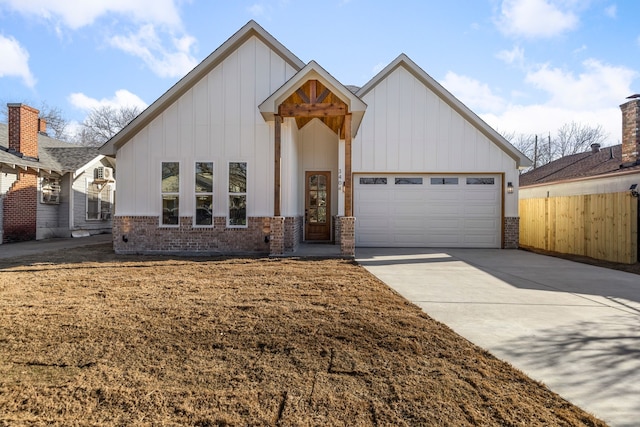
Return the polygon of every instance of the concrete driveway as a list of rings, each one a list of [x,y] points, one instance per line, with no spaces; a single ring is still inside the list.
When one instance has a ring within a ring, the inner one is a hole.
[[[429,249],[357,248],[356,260],[368,270],[432,317],[444,323],[469,340],[518,368],[570,401],[614,426],[638,426],[640,422],[640,276],[516,250],[478,249]]]

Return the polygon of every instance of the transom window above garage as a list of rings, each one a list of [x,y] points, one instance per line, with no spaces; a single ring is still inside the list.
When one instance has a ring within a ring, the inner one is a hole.
[[[386,185],[387,183],[387,178],[385,177],[361,177],[358,182],[362,185]]]
[[[431,178],[430,179],[430,184],[433,185],[458,185],[458,178],[456,177],[433,177]]]
[[[423,178],[419,177],[396,177],[395,180],[395,184],[398,185],[422,185],[423,183]]]
[[[466,180],[466,184],[469,185],[494,185],[495,183],[495,178],[491,177],[467,177]]]

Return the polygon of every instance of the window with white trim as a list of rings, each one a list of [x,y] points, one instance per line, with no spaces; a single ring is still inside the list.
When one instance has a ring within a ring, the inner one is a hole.
[[[230,162],[228,172],[228,227],[247,227],[247,214],[246,210],[247,200],[247,162]]]
[[[161,225],[178,226],[179,224],[179,194],[180,184],[179,177],[180,167],[179,162],[162,162],[162,177],[161,188],[162,208]]]
[[[56,178],[49,177],[47,178],[42,178],[41,185],[41,203],[46,204],[60,204],[60,181]]]
[[[86,220],[110,220],[113,200],[112,184],[104,183],[97,183],[87,179],[86,192]]]
[[[209,226],[213,225],[213,162],[195,162],[195,211],[194,226]]]

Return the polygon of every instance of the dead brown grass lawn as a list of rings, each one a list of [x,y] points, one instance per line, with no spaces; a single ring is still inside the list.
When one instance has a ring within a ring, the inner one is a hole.
[[[427,426],[499,425],[510,426],[559,425],[605,425],[421,312],[357,265],[349,261],[246,258],[215,259],[114,256],[107,244],[24,259],[0,261],[0,425],[95,425],[106,426],[143,425],[270,425]]]

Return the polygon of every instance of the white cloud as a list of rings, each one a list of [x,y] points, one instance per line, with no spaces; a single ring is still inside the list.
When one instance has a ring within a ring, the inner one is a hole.
[[[553,68],[548,65],[544,65],[527,74],[525,81],[548,94],[549,98],[548,105],[574,109],[588,108],[593,109],[604,108],[617,104],[631,93],[631,82],[638,76],[635,71],[625,67],[608,65],[594,59],[590,59],[583,62],[584,71],[577,76],[570,72],[557,68]]]
[[[529,38],[550,38],[576,28],[579,22],[578,16],[571,9],[577,2],[570,0],[503,0],[497,24],[501,31],[508,35],[523,36]]]
[[[52,22],[56,25],[60,22],[65,26],[74,30],[91,24],[100,17],[112,13],[124,16],[136,22],[144,22],[164,25],[171,28],[178,28],[182,27],[181,20],[175,0],[94,0],[80,1],[58,0],[3,0],[10,8],[23,14],[35,16]]]
[[[605,15],[611,18],[616,18],[617,16],[617,6],[618,5],[614,4],[606,8],[605,9]]]
[[[614,144],[621,140],[621,115],[619,106],[632,91],[630,87],[639,74],[631,69],[619,66],[612,66],[593,59],[583,61],[581,72],[577,74],[547,65],[541,65],[525,74],[525,87],[529,93],[525,95],[520,91],[512,94],[510,99],[504,99],[494,94],[488,85],[470,78],[448,73],[442,84],[493,127],[501,132],[514,132],[518,134],[555,134],[558,128],[568,123],[577,122],[592,126],[602,125],[604,131],[609,134],[608,142]],[[540,101],[529,104],[523,103],[523,99],[531,99],[534,95],[530,89],[541,91],[543,95]]]
[[[441,84],[470,108],[475,111],[492,112],[501,111],[505,108],[506,104],[505,100],[494,94],[492,92],[488,85],[468,77],[459,75],[452,72],[448,72]]]
[[[141,27],[138,32],[134,34],[113,36],[109,41],[112,46],[132,55],[141,58],[150,69],[157,75],[161,77],[182,77],[193,68],[197,65],[197,61],[191,53],[192,48],[195,44],[196,40],[192,37],[188,35],[181,37],[170,36],[173,49],[169,49],[164,46],[160,37],[157,33],[153,25],[148,24]]]
[[[36,85],[36,80],[31,71],[28,64],[29,58],[29,54],[25,48],[13,37],[5,37],[0,34],[0,58],[3,58],[0,62],[0,77],[10,76],[21,78],[26,86],[32,88]]]
[[[260,17],[264,15],[265,13],[265,9],[263,5],[257,3],[248,7],[247,10],[249,13],[255,17]]]
[[[508,51],[509,50],[503,50],[497,53],[496,56],[497,58],[510,65],[517,65],[522,66],[524,63],[524,49],[516,45],[512,50]]]
[[[87,112],[105,106],[116,108],[123,107],[137,107],[141,110],[145,109],[148,105],[140,98],[136,95],[124,89],[119,89],[112,98],[104,98],[99,100],[88,96],[82,93],[73,93],[69,96],[69,100],[72,105],[80,110]]]

